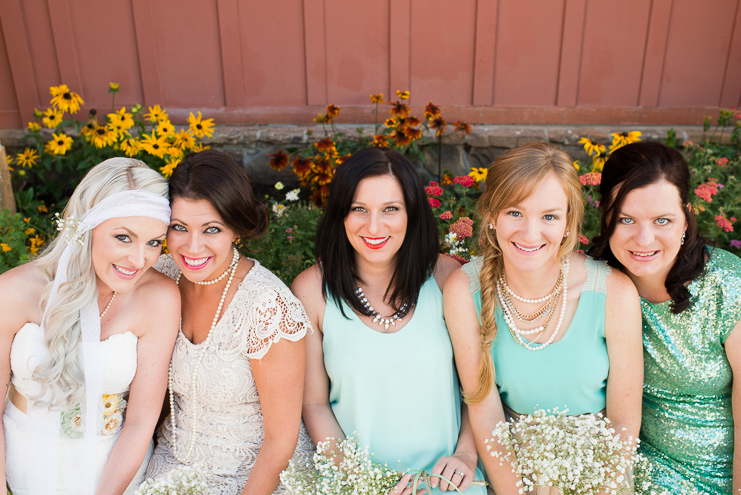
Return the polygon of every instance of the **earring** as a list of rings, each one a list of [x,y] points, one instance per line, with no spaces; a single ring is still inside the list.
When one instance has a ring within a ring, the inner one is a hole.
[[[489,223],[489,228],[490,230],[494,230],[494,227],[492,223]]]
[[[564,237],[568,237],[570,233],[570,231],[566,231],[565,235],[564,236]]]
[[[686,231],[683,231],[682,234],[680,242],[680,245],[683,245],[685,243]]]

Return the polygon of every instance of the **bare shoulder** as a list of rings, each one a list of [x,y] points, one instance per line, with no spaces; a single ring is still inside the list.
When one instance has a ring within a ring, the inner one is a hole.
[[[460,263],[454,259],[443,254],[439,254],[435,267],[433,271],[433,275],[442,292],[447,279],[453,272],[461,267]]]
[[[35,322],[40,323],[41,315],[40,303],[43,290],[49,281],[42,271],[33,263],[28,263],[5,272],[0,277],[0,313],[5,318],[13,320],[12,327],[16,324],[16,320],[22,324],[29,322]]]
[[[136,301],[142,315],[155,314],[162,315],[169,314],[176,315],[179,319],[180,311],[180,293],[178,288],[174,281],[156,270],[150,269],[143,275],[141,280],[136,285]]]
[[[608,299],[620,301],[635,300],[637,301],[639,297],[636,287],[628,276],[615,268],[611,268],[611,272],[607,278],[607,293]]]
[[[310,267],[302,272],[295,278],[290,287],[292,292],[303,302],[305,298],[310,298],[312,295],[321,294],[322,276],[321,269],[318,264]]]
[[[456,294],[458,298],[461,295],[471,295],[471,279],[469,275],[459,263],[457,268],[453,270],[447,278],[444,287],[444,293]]]

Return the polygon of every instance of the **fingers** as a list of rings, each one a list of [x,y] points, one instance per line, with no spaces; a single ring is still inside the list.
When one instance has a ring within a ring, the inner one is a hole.
[[[452,457],[445,457],[440,459],[433,468],[431,476],[431,484],[434,489],[439,483],[440,491],[455,491],[457,487],[461,492],[469,487],[474,477],[474,471],[459,459]],[[434,476],[437,474],[441,476]]]
[[[415,494],[412,493],[413,487],[410,483],[412,479],[412,475],[407,472],[400,480],[397,484],[387,495],[424,495],[428,492],[425,488],[421,489],[418,488]],[[418,483],[418,485],[422,483]]]

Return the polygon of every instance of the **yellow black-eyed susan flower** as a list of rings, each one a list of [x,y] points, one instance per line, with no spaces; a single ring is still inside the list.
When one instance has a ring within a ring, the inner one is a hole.
[[[402,100],[408,100],[410,96],[410,92],[407,90],[408,91],[403,91],[397,90],[396,93],[398,97]]]
[[[169,119],[167,112],[158,105],[153,106],[148,108],[149,112],[144,115],[144,118],[151,122],[158,122],[165,119]]]
[[[437,117],[441,115],[441,112],[439,107],[430,101],[425,107],[425,118],[429,120]]]
[[[141,149],[141,143],[135,138],[128,138],[130,139],[125,139],[121,141],[120,146],[121,150],[125,152],[128,157],[132,157],[137,156]]]
[[[103,148],[111,145],[115,142],[117,138],[116,134],[107,127],[99,126],[90,134],[90,142],[97,148]]]
[[[471,171],[468,175],[472,177],[473,177],[476,182],[485,181],[487,177],[488,173],[488,168],[479,168],[473,167],[472,166]]]
[[[582,137],[579,142],[579,144],[582,144],[586,152],[591,156],[594,154],[599,154],[605,152],[606,149],[605,146],[598,142],[593,141],[585,137]]]
[[[388,147],[388,138],[384,135],[376,135],[375,134],[374,139],[371,143],[372,146],[377,147]]]
[[[182,129],[181,131],[177,132],[173,135],[173,145],[178,147],[183,150],[188,149],[192,149],[195,144],[195,138],[190,130]]]
[[[395,128],[397,125],[397,119],[393,118],[389,118],[385,120],[384,125],[389,128]]]
[[[438,115],[439,116],[429,119],[429,124],[431,128],[435,129],[436,133],[438,137],[443,135],[447,127],[447,123],[442,116]]]
[[[16,159],[17,163],[24,167],[28,166],[29,167],[36,165],[36,162],[39,156],[37,150],[32,148],[25,148],[23,152],[17,154]]]
[[[65,155],[67,151],[71,150],[73,143],[73,139],[62,132],[57,133],[53,133],[51,140],[48,141],[45,146],[45,151],[50,154],[55,155]]]
[[[639,131],[633,131],[631,132],[611,133],[611,136],[613,139],[609,149],[611,153],[612,152],[617,149],[625,145],[630,144],[634,142],[640,141],[640,136],[643,134]]]
[[[213,136],[213,128],[214,124],[213,119],[202,119],[200,110],[198,113],[198,117],[195,117],[193,113],[190,113],[188,120],[190,129],[194,135],[198,138],[203,138],[204,136],[211,137]]]
[[[47,128],[54,129],[59,126],[62,121],[63,116],[63,112],[54,108],[49,108],[44,112],[44,116],[42,120]]]
[[[50,92],[53,97],[51,101],[51,104],[63,112],[68,112],[72,114],[76,113],[84,102],[78,94],[70,91],[64,83],[59,86],[50,88]]]
[[[36,122],[29,122],[28,125],[29,131],[33,133],[35,132],[39,132],[41,128],[40,124]]]
[[[108,92],[110,93],[115,94],[120,91],[120,87],[119,83],[110,82]]]
[[[195,153],[208,149],[210,149],[210,146],[204,146],[203,143],[197,143],[196,145],[191,148],[191,150]]]
[[[168,152],[169,145],[166,141],[166,136],[161,136],[157,137],[155,132],[153,131],[151,135],[145,133],[141,139],[141,146],[143,150],[152,155],[163,159]]]
[[[384,103],[384,97],[383,93],[379,93],[381,94],[371,94],[370,97],[370,101],[373,103]]]
[[[162,136],[167,137],[174,133],[175,129],[169,120],[165,119],[159,121],[156,131]]]
[[[124,106],[121,110],[108,114],[107,116],[111,124],[115,123],[118,126],[124,130],[127,130],[134,126],[134,122],[132,114],[127,112]]]
[[[409,107],[402,101],[398,101],[394,102],[390,102],[391,109],[390,111],[393,116],[398,117],[406,117],[409,113]]]
[[[172,174],[174,170],[179,164],[181,160],[179,159],[171,159],[167,161],[165,166],[160,167],[160,171],[165,178],[169,178]]]
[[[324,115],[326,114],[319,113],[313,120],[313,121],[318,123],[325,124],[329,123],[331,121],[331,117],[328,115]]]

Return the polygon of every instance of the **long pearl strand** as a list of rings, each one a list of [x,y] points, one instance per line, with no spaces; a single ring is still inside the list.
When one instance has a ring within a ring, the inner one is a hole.
[[[101,320],[106,313],[107,313],[113,302],[117,294],[117,292],[115,291],[113,291],[112,296],[109,302],[104,310],[100,315]]]
[[[229,269],[224,274],[229,273],[229,277],[226,285],[223,291],[217,310],[207,336],[205,340],[201,343],[202,351],[193,369],[192,380],[192,399],[193,403],[191,435],[191,442],[184,457],[181,457],[178,451],[177,440],[178,433],[176,427],[176,415],[173,387],[173,383],[172,362],[170,363],[168,373],[168,383],[169,399],[171,415],[171,421],[173,448],[173,454],[175,458],[183,464],[187,464],[192,454],[194,448],[197,431],[197,420],[198,412],[196,396],[197,392],[197,384],[196,380],[199,367],[205,356],[210,342],[213,331],[216,326],[227,294],[237,269],[240,255],[236,248],[234,248],[234,254],[232,262]],[[178,285],[182,272],[177,275],[175,280]]]
[[[533,330],[540,330],[539,328],[530,330],[521,330],[517,327],[513,317],[509,309],[506,304],[502,305],[505,320],[515,341],[519,344],[531,351],[539,351],[551,344],[558,334],[562,325],[565,313],[567,302],[568,286],[567,281],[569,269],[569,261],[567,257],[563,264],[563,270],[564,278],[562,304],[558,322],[553,332],[546,342],[542,344],[537,344],[524,340],[520,335],[526,335],[526,332],[534,334]],[[497,287],[498,297],[502,300],[503,296],[500,284],[498,282]]]
[[[233,259],[230,265],[220,276],[215,279],[208,281],[198,281],[193,283],[200,285],[212,285],[218,282],[224,278],[228,274],[232,268],[239,260],[239,254],[235,246],[234,251]]]

